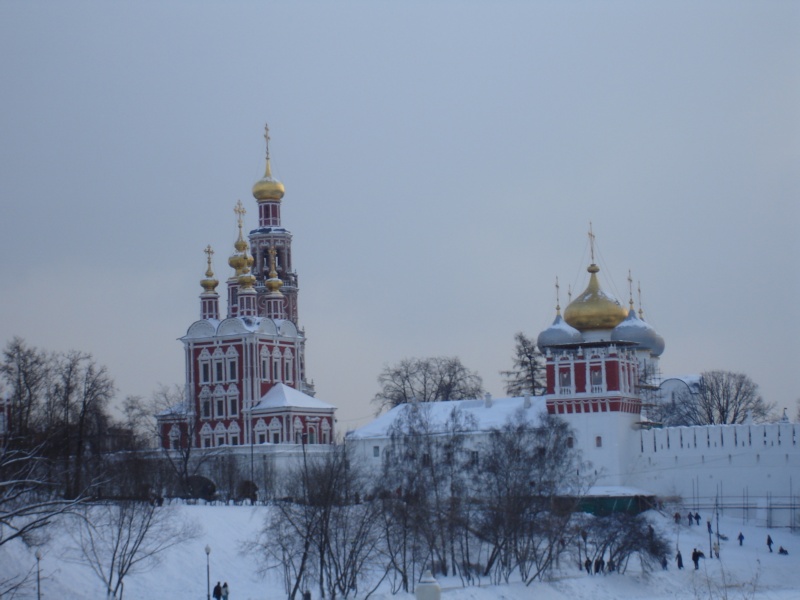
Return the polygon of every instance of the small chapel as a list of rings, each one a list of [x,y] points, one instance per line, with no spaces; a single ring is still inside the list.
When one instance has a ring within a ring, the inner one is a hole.
[[[245,208],[240,200],[234,209],[239,230],[228,263],[232,271],[225,283],[226,313],[221,312],[220,295],[212,264],[213,248],[205,248],[207,267],[201,283],[200,316],[180,339],[184,347],[186,366],[184,400],[157,415],[161,446],[167,450],[189,447],[206,448],[285,444],[331,445],[335,439],[335,406],[315,398],[314,384],[307,379],[305,365],[305,332],[298,324],[298,276],[292,261],[292,235],[281,223],[281,205],[285,192],[284,185],[272,175],[269,151],[269,129],[265,126],[266,164],[264,176],[253,185],[252,192],[258,213],[258,226],[244,238]]]

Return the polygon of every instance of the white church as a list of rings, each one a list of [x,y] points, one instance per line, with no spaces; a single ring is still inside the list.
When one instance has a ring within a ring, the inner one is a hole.
[[[593,261],[588,268],[589,280],[587,288],[567,305],[562,318],[558,304],[553,324],[538,335],[537,345],[546,358],[546,395],[521,398],[490,398],[435,403],[426,409],[431,432],[442,427],[454,408],[464,413],[476,426],[472,436],[473,452],[493,429],[501,427],[518,410],[530,411],[531,420],[542,414],[558,415],[571,426],[575,438],[568,438],[568,446],[578,449],[591,468],[586,477],[595,482],[589,494],[620,499],[643,497],[656,502],[676,502],[711,517],[716,511],[773,526],[786,526],[800,518],[800,450],[798,446],[800,427],[784,418],[779,423],[680,427],[662,427],[646,418],[646,408],[658,395],[677,396],[696,392],[697,378],[669,378],[660,383],[658,361],[666,346],[663,338],[634,309],[632,296],[629,309],[600,287],[598,266]],[[357,458],[377,469],[389,444],[393,426],[411,407],[402,404],[348,435],[346,442],[354,447]]]

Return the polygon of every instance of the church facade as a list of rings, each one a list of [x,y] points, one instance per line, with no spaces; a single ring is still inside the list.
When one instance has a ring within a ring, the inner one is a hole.
[[[269,135],[266,129],[267,150],[265,175],[251,188],[258,212],[258,227],[250,231],[246,240],[243,232],[245,209],[240,201],[235,208],[239,232],[228,264],[233,271],[225,282],[226,314],[221,315],[219,285],[212,268],[213,249],[206,247],[207,266],[200,296],[200,319],[191,324],[181,340],[184,346],[186,371],[183,401],[157,415],[162,448],[174,449],[186,447],[207,448],[286,444],[330,445],[335,441],[335,407],[314,397],[314,388],[307,378],[305,366],[305,331],[298,326],[298,276],[292,261],[292,235],[281,223],[281,205],[285,190],[283,184],[272,176],[269,154]]]

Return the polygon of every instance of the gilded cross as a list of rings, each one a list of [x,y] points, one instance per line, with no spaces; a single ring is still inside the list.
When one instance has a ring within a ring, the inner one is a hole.
[[[556,277],[555,287],[556,289],[556,297],[557,301],[556,310],[559,311],[560,309],[560,298],[559,300],[560,292],[560,287],[558,277]]]
[[[628,272],[629,292],[629,304],[631,309],[633,309],[634,305],[633,297],[632,292],[632,285],[633,281],[631,273],[631,272],[630,268]]]
[[[214,253],[213,249],[209,244],[204,250],[204,251],[207,255],[207,259],[208,267],[207,274],[209,277],[214,273],[211,273],[212,269],[211,267],[212,257]]]
[[[235,214],[237,214],[238,218],[238,224],[241,229],[243,222],[243,217],[246,213],[246,210],[242,204],[241,200],[238,200],[236,205],[234,209]]]

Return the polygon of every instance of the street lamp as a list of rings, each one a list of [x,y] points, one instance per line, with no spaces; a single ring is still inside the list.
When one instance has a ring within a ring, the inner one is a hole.
[[[40,579],[40,563],[42,556],[41,549],[37,548],[35,555],[37,562],[37,600],[41,600]]]
[[[205,552],[207,556],[207,600],[211,600],[210,585],[210,555],[211,549],[210,545],[205,545]]]

